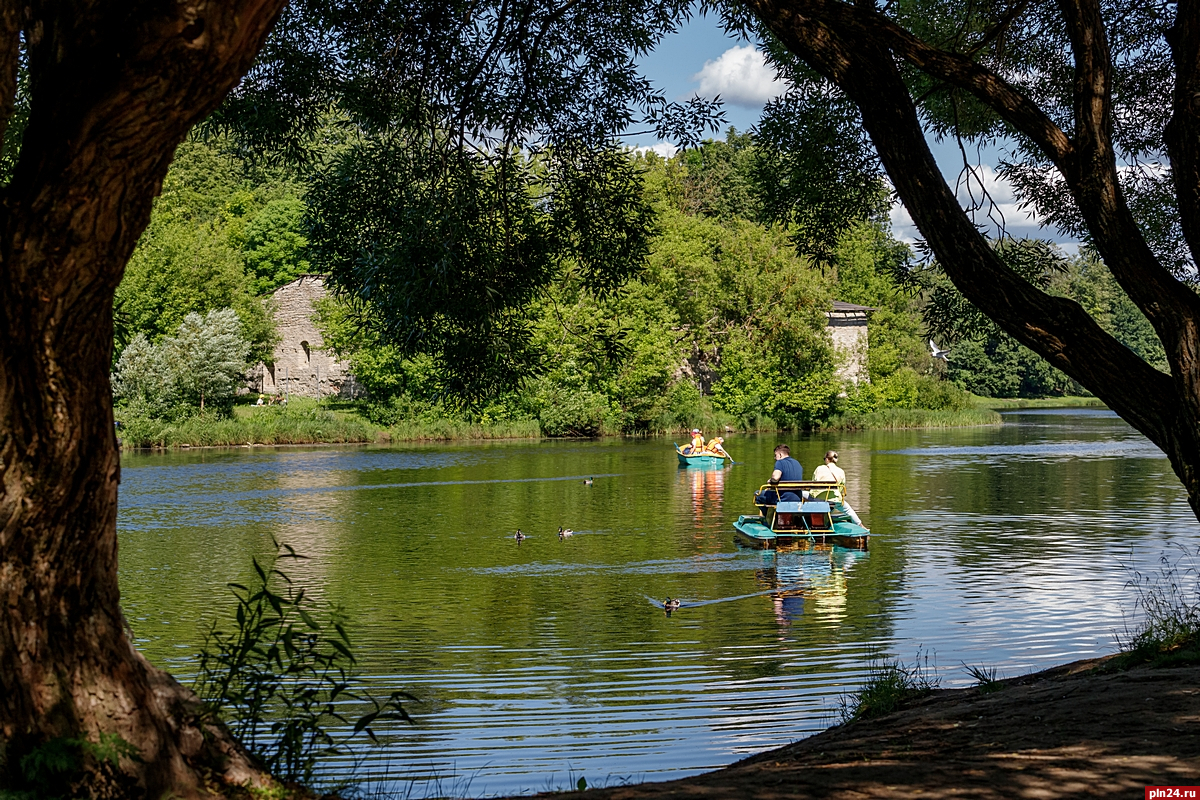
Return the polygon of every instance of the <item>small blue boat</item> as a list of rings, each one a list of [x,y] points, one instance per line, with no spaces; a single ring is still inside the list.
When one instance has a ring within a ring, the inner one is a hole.
[[[697,455],[685,455],[680,447],[676,442],[675,447],[680,466],[687,467],[723,467],[729,462],[726,458],[709,453],[705,453]]]
[[[756,504],[761,513],[753,515],[741,515],[734,525],[738,541],[756,548],[774,548],[781,545],[805,543],[831,544],[849,548],[867,549],[871,530],[854,523],[840,511],[840,504],[831,498],[840,496],[838,485],[814,482],[780,483],[776,488],[764,485],[756,495],[757,499],[766,489],[775,488],[779,494],[792,493],[803,500],[782,500],[773,504]]]

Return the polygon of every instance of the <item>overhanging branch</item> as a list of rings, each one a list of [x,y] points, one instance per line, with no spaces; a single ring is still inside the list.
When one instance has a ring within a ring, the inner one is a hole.
[[[845,28],[839,23],[793,12],[795,6],[834,5],[820,1],[783,4],[765,0],[748,0],[749,4],[786,46],[843,89],[861,109],[864,123],[898,194],[948,275],[965,296],[1010,334],[1087,387],[1169,453],[1176,445],[1171,432],[1178,413],[1177,393],[1170,377],[1153,369],[1105,331],[1074,301],[1045,294],[1005,266],[973,225],[944,180],[929,149],[913,102],[889,48],[891,39],[881,43],[861,26]]]

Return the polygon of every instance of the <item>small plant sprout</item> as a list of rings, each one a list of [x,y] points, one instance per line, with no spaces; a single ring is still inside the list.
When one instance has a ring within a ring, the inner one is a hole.
[[[963,663],[962,665],[969,675],[975,680],[975,684],[981,693],[989,693],[1004,688],[998,677],[998,671],[996,667],[987,667],[982,665],[976,666]]]
[[[844,723],[883,716],[897,710],[907,702],[930,694],[940,685],[936,673],[936,665],[931,665],[929,654],[924,655],[918,650],[916,661],[910,666],[895,660],[879,661],[872,657],[866,682],[851,695],[844,695],[839,699],[841,719]]]

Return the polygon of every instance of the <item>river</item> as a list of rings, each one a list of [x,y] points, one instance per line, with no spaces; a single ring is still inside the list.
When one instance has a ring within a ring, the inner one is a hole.
[[[315,597],[343,607],[363,672],[375,692],[409,691],[420,699],[409,707],[418,724],[381,728],[383,744],[354,763],[327,763],[328,775],[352,773],[408,796],[499,794],[572,787],[581,775],[593,786],[692,775],[817,732],[837,720],[839,699],[862,681],[872,660],[925,661],[947,687],[972,683],[964,665],[994,668],[1002,678],[1112,651],[1135,598],[1127,582],[1200,543],[1200,529],[1163,454],[1112,413],[1094,408],[1008,412],[1001,427],[783,437],[809,473],[832,446],[849,476],[849,498],[873,533],[869,552],[826,549],[774,553],[735,546],[731,525],[769,473],[776,436],[731,436],[725,444],[739,463],[720,471],[680,470],[667,440],[530,441],[476,444],[212,450],[123,456],[119,529],[122,600],[141,649],[156,663],[186,677],[206,628],[233,608],[226,582],[251,579],[250,557],[269,557],[273,537],[309,557],[287,568]],[[666,596],[683,598],[684,607],[668,617],[659,605]],[[574,528],[575,536],[560,542],[558,526]]]

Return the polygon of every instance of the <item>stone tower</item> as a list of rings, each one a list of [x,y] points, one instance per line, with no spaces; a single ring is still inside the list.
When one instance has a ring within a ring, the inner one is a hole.
[[[868,340],[868,318],[874,307],[863,306],[834,300],[828,316],[827,329],[840,362],[836,375],[841,380],[856,383],[869,381],[867,362]]]

